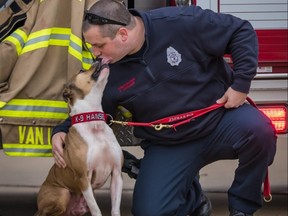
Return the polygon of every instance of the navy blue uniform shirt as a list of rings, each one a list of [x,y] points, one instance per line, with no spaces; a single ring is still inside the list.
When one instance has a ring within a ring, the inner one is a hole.
[[[144,12],[139,12],[135,10],[129,10],[133,15],[142,17],[145,28],[145,44],[139,52],[110,65],[110,71],[109,80],[104,92],[102,105],[105,112],[113,115],[119,104],[129,110],[133,116],[133,121],[140,122],[150,122],[165,117],[207,107],[213,104],[221,97],[230,86],[237,91],[248,93],[252,79],[255,75],[258,62],[258,45],[256,33],[249,22],[227,14],[221,14],[195,6],[188,7],[166,7]],[[178,127],[176,132],[172,129],[163,129],[159,131],[146,127],[134,127],[134,136],[160,144],[175,144],[197,139],[208,134],[220,120],[225,109],[221,108],[186,124]],[[53,134],[60,131],[67,132],[71,122],[67,121],[53,129]],[[223,54],[231,54],[233,61],[233,70],[223,59]]]

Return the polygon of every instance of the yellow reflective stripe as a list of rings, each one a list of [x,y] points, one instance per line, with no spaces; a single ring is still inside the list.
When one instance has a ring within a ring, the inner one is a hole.
[[[93,55],[92,52],[89,52],[85,50],[82,50],[82,40],[76,36],[72,34],[71,35],[70,39],[71,41],[69,48],[69,53],[80,61],[82,62],[82,67],[86,70],[90,68],[93,62],[93,58],[94,59],[92,55]],[[87,47],[89,47],[89,44],[88,46],[86,42]],[[91,48],[91,45],[90,46]]]
[[[80,61],[82,62],[82,40],[80,38],[73,34],[71,34],[70,39],[71,42],[69,46],[68,51],[69,53]]]
[[[4,152],[7,156],[16,157],[51,157],[54,155],[51,153],[39,153],[23,152],[12,152],[6,151],[4,148]]]
[[[44,29],[30,34],[24,48],[23,49],[21,53],[22,54],[37,49],[47,47],[50,45],[63,46],[68,46],[70,40],[69,40],[71,32],[71,29],[67,28],[50,28],[48,29]]]
[[[70,35],[71,33],[71,29],[69,28],[50,28],[46,29],[40,30],[39,31],[31,33],[28,38],[28,40],[30,40],[41,37],[45,35],[58,34]]]
[[[0,108],[4,107],[7,103],[5,102],[0,101]]]
[[[49,28],[45,29],[35,32],[31,33],[28,38],[25,32],[20,29],[18,29],[9,36],[4,40],[8,41],[15,45],[18,56],[19,55],[38,49],[44,48],[50,45],[55,46],[68,46],[68,52],[77,59],[82,62],[82,67],[85,69],[89,69],[93,62],[93,53],[82,50],[82,42],[81,38],[77,37],[76,35],[72,34],[70,28]],[[87,48],[91,48],[91,45],[86,43]]]
[[[21,52],[22,49],[20,41],[16,38],[11,35],[7,37],[4,41],[8,41],[15,45],[17,54],[19,56]]]
[[[92,54],[94,58],[96,58],[92,53],[92,52],[87,51],[83,50],[82,54],[83,58],[89,59],[93,59],[92,56]]]
[[[95,59],[96,57],[92,54],[94,53],[84,50],[83,49],[82,56],[82,67],[86,70],[88,70],[91,66],[93,63],[93,58]]]
[[[11,144],[13,143],[7,144],[7,143],[5,144],[4,142],[3,147],[8,148],[14,149],[18,148],[23,149],[44,149],[48,150],[47,149],[49,150],[53,147],[50,145],[46,144],[42,145],[28,144]]]
[[[71,29],[69,28],[50,28],[48,29],[44,29],[30,34],[24,48],[22,50],[21,54],[22,54],[38,49],[44,48],[50,46],[48,45],[61,46],[67,46],[69,54],[70,54],[80,61],[83,62],[84,68],[84,69],[88,69],[92,66],[93,58],[90,53],[89,55],[85,54],[85,57],[81,56],[86,52],[84,51],[82,54],[82,42],[81,38],[80,38],[75,35],[71,33]]]
[[[56,119],[65,119],[69,116],[67,114],[61,113],[49,113],[45,112],[27,111],[9,111],[5,110],[4,112],[0,111],[0,116],[7,117],[13,117],[30,118],[35,118]]]
[[[20,99],[14,99],[6,103],[0,110],[0,116],[5,117],[11,117],[32,118],[39,118],[60,119],[66,119],[68,116],[68,111],[66,102],[62,101],[42,100],[34,100],[28,99],[30,100]]]
[[[28,37],[26,33],[27,32],[22,31],[24,30],[18,29],[13,32],[17,34],[22,38],[23,38],[23,41],[26,42]]]
[[[91,66],[91,64],[88,64],[83,62],[82,65],[82,66],[84,70],[88,70]]]
[[[17,53],[18,57],[19,56],[21,52],[23,47],[27,40],[27,35],[23,30],[19,29],[16,30],[9,36],[2,41],[8,41],[15,45]]]
[[[13,156],[27,156],[32,157],[30,156],[43,157],[49,157],[53,156],[52,153],[52,146],[50,145],[40,145],[22,144],[7,144],[3,143],[3,148],[6,155]]]
[[[132,117],[132,113],[126,109],[122,106],[121,106],[116,107],[120,110],[122,115],[126,118],[131,118]]]
[[[44,100],[39,100],[27,99],[12,99],[12,100],[8,102],[8,104],[13,105],[19,105],[38,106],[45,106],[58,107],[67,108],[67,103],[63,101]]]

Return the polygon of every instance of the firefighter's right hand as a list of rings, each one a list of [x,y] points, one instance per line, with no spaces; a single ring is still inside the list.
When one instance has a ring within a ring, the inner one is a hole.
[[[54,159],[55,162],[57,166],[61,168],[65,168],[66,167],[66,163],[63,157],[64,141],[66,135],[67,134],[63,132],[59,132],[53,135],[51,140],[52,142],[52,151]]]

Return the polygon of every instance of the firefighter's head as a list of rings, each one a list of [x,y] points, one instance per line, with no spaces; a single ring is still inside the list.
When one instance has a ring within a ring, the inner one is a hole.
[[[87,11],[85,11],[84,16],[82,29],[84,40],[92,46],[92,51],[94,55],[98,57],[107,58],[111,59],[110,63],[117,62],[125,56],[137,52],[141,47],[144,42],[144,36],[145,32],[142,20],[131,15],[125,5],[120,2],[116,0],[99,0]]]

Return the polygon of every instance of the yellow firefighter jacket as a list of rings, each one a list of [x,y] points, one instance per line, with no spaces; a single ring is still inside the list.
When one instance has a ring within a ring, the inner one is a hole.
[[[2,146],[6,154],[10,156],[52,156],[51,149],[50,136],[52,127],[58,124],[68,116],[67,104],[62,100],[62,93],[63,85],[76,73],[82,68],[86,69],[89,68],[93,60],[91,53],[83,50],[81,32],[83,11],[96,1],[93,0],[15,0],[12,4],[0,11],[0,130],[2,137]]]

